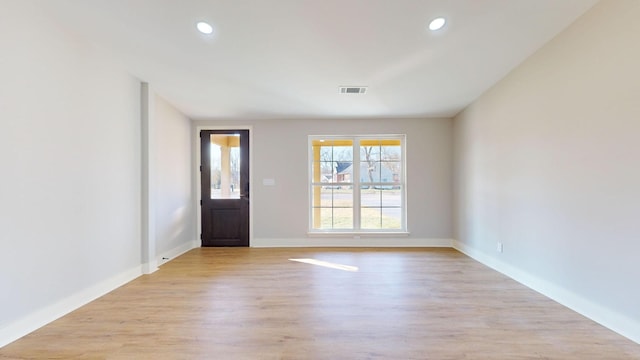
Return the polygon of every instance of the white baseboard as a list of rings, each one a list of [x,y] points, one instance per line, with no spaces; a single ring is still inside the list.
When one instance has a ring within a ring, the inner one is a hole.
[[[75,310],[142,275],[142,266],[136,266],[136,267],[121,273],[74,294],[64,299],[35,312],[9,324],[0,329],[0,348],[26,335],[51,322]]]
[[[147,275],[153,273],[158,270],[158,263],[156,259],[153,259],[147,263],[144,263],[141,265],[142,273]]]
[[[406,237],[384,237],[360,235],[359,238],[347,237],[319,237],[315,234],[313,237],[305,238],[290,238],[286,239],[280,238],[254,238],[251,242],[251,247],[347,247],[452,247],[452,239],[418,239]]]
[[[623,315],[610,309],[599,305],[566,289],[535,276],[511,265],[505,263],[480,251],[468,246],[461,242],[454,240],[452,243],[454,248],[459,251],[495,270],[546,296],[551,299],[604,326],[633,341],[640,344],[640,323],[630,319]]]
[[[191,241],[178,246],[172,249],[162,253],[157,256],[157,261],[158,267],[189,251],[200,246],[200,242],[196,240]]]

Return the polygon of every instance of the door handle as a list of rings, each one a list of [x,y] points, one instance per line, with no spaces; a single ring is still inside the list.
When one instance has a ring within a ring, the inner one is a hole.
[[[249,197],[249,186],[248,182],[245,186],[245,190],[244,193],[241,193],[240,196],[242,198],[248,199]]]

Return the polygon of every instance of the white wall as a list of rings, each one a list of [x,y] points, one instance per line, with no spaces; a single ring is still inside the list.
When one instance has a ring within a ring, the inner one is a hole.
[[[640,268],[639,264],[640,244],[640,48],[640,2],[633,0],[602,1],[454,119],[456,179],[455,196],[458,246],[473,256],[520,279],[554,298],[640,342]],[[495,246],[499,242],[504,243],[504,253],[498,253]]]
[[[29,1],[2,1],[0,17],[0,203],[0,346],[97,296],[105,289],[121,284],[140,274],[140,157],[139,82],[106,61],[86,43],[66,33]]]
[[[155,116],[156,178],[155,224],[156,248],[159,257],[158,263],[166,262],[162,258],[171,258],[193,247],[201,245],[196,237],[192,187],[192,136],[190,120],[161,97],[156,95],[154,116]]]
[[[253,179],[251,199],[254,211],[253,218],[254,229],[252,246],[349,245],[416,245],[441,245],[450,246],[452,235],[452,125],[450,119],[422,119],[388,120],[378,119],[356,120],[326,120],[272,120],[244,121],[237,124],[253,126]],[[332,239],[307,236],[309,211],[308,184],[308,135],[356,134],[386,134],[407,134],[407,146],[408,228],[410,232],[409,237],[389,238],[375,238],[363,236],[358,240],[348,238]],[[196,121],[193,126],[233,125],[233,121]],[[264,186],[262,182],[264,178],[275,179],[275,186]]]

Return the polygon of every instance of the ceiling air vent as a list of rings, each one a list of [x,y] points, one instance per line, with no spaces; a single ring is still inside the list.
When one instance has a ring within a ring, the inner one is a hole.
[[[339,93],[342,94],[365,94],[367,90],[367,87],[344,86],[343,86],[339,87]]]

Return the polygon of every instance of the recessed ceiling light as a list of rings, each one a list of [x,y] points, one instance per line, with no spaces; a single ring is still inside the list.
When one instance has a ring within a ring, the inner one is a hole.
[[[436,18],[430,22],[429,27],[430,30],[432,31],[436,31],[440,29],[445,25],[446,21],[444,18],[440,17],[438,18]]]
[[[205,22],[198,22],[196,25],[198,31],[204,34],[209,35],[213,33],[213,27],[209,24]]]

